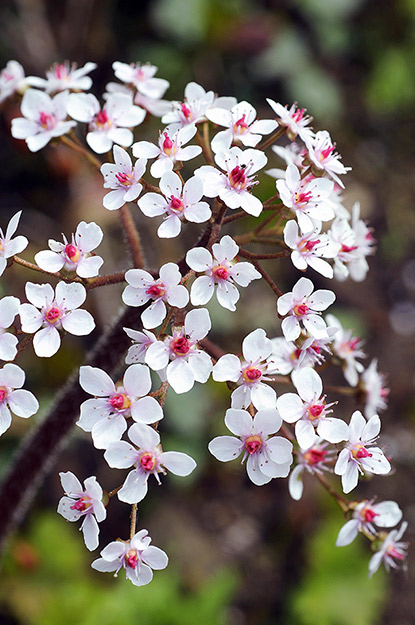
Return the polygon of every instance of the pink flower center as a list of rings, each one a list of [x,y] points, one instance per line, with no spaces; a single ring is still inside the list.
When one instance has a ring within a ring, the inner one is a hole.
[[[120,394],[115,394],[110,397],[108,401],[108,402],[114,409],[119,411],[128,409],[131,405],[131,401],[130,400],[127,396],[126,394]]]
[[[161,297],[163,297],[166,293],[166,291],[163,284],[153,284],[146,290],[146,294],[150,295],[151,297],[155,299]]]
[[[246,131],[249,127],[245,120],[246,116],[244,113],[241,118],[235,122],[234,127],[235,131],[238,132],[238,130],[241,134]]]
[[[71,510],[76,510],[82,512],[86,510],[92,506],[92,502],[88,496],[85,496],[80,498],[72,505],[70,507]]]
[[[127,187],[132,185],[133,181],[131,175],[127,174],[124,172],[120,172],[115,174],[115,176],[118,182],[123,186]]]
[[[80,259],[81,254],[79,249],[75,246],[71,244],[67,244],[65,247],[65,254],[69,260],[75,263]]]
[[[140,462],[141,466],[144,470],[148,472],[152,471],[155,467],[157,461],[155,456],[150,452],[145,452],[140,458]]]
[[[344,244],[342,244],[341,249],[340,251],[345,253],[349,253],[357,249],[357,246],[348,246]]]
[[[236,165],[229,174],[229,180],[232,187],[238,190],[245,188],[247,179],[245,172],[245,167]]]
[[[245,381],[249,383],[255,382],[261,378],[262,376],[262,372],[260,369],[253,366],[249,366],[243,370],[242,375]]]
[[[320,243],[320,239],[312,241],[311,240],[303,242],[301,245],[301,242],[299,248],[301,252],[303,252],[312,251],[317,244]]]
[[[326,159],[333,153],[335,149],[335,145],[333,145],[321,150],[320,157],[320,161],[322,161]]]
[[[130,549],[125,556],[125,559],[128,567],[135,569],[137,567],[138,559],[138,555],[136,550],[134,549]]]
[[[312,200],[312,194],[310,191],[305,193],[303,192],[299,192],[295,194],[295,200],[296,204],[303,205],[307,204],[308,203]]]
[[[319,418],[324,410],[324,405],[320,404],[314,404],[316,405],[311,405],[308,409],[308,413],[310,421],[316,420]]]
[[[170,207],[175,211],[179,212],[183,212],[184,208],[184,206],[181,198],[173,196],[171,196],[170,201]]]
[[[291,116],[293,120],[297,123],[301,121],[303,118],[305,110],[304,108],[300,109],[297,110],[295,108],[294,111]]]
[[[262,444],[262,440],[260,436],[258,435],[253,435],[248,437],[247,437],[245,441],[245,446],[247,451],[249,455],[251,455],[255,453],[261,448]]]
[[[170,344],[170,348],[176,355],[181,356],[186,355],[189,351],[191,346],[189,340],[185,337],[179,337],[172,340]]]
[[[399,551],[398,551],[394,545],[390,545],[386,550],[386,553],[390,556],[394,558],[402,561],[405,557],[405,555]]]
[[[65,64],[56,64],[53,69],[56,78],[63,80],[67,80],[68,78],[68,72],[66,67]]]
[[[304,454],[304,458],[309,465],[316,465],[324,461],[327,451],[314,448],[309,450]]]
[[[352,450],[351,452],[353,457],[356,459],[359,459],[368,457],[372,457],[372,454],[361,444],[356,444]]]
[[[53,116],[47,113],[43,112],[41,112],[39,118],[39,122],[42,127],[47,130],[50,130],[54,128],[55,124]]]
[[[223,265],[219,265],[215,267],[214,267],[212,271],[214,277],[223,280],[227,280],[229,276],[229,271],[227,267]]]
[[[5,399],[7,396],[7,391],[5,387],[0,387],[0,403],[2,403]]]
[[[95,123],[100,129],[104,129],[105,127],[109,127],[111,124],[111,120],[109,119],[105,109],[100,110],[95,117]]]
[[[55,307],[51,307],[50,309],[46,311],[45,315],[45,319],[51,324],[55,323],[61,318],[62,314],[59,308]]]
[[[366,507],[361,511],[361,515],[364,520],[369,523],[373,522],[374,518],[380,514],[378,513],[377,513],[372,509],[370,507]]]
[[[295,315],[299,317],[303,317],[307,315],[308,314],[310,309],[309,308],[305,303],[301,303],[294,306],[293,311]]]
[[[173,143],[169,136],[167,132],[164,132],[164,140],[162,146],[163,151],[170,157],[171,153],[173,147]]]
[[[190,121],[192,116],[191,110],[187,107],[185,103],[182,103],[180,104],[181,110],[185,118]]]

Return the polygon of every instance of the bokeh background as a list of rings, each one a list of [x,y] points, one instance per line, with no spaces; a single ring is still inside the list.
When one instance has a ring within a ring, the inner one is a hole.
[[[366,339],[367,363],[375,356],[391,390],[388,410],[383,414],[383,439],[397,472],[361,486],[358,495],[397,499],[404,512],[413,541],[415,523],[414,348],[415,327],[414,190],[414,0],[227,0],[155,0],[138,3],[110,0],[4,0],[1,4],[0,68],[12,57],[22,63],[28,75],[41,75],[55,61],[97,62],[100,66],[92,75],[97,96],[112,77],[113,60],[151,62],[159,67],[158,75],[171,81],[166,98],[182,100],[184,87],[191,79],[218,93],[250,101],[264,118],[270,114],[265,96],[287,104],[296,100],[313,115],[315,129],[329,129],[346,164],[354,167],[345,180],[348,208],[360,199],[363,217],[375,228],[378,254],[370,259],[371,269],[365,282],[336,284],[337,302],[332,310]],[[363,540],[338,550],[333,545],[343,518],[317,485],[309,481],[302,502],[290,500],[285,480],[256,489],[247,479],[242,467],[221,465],[208,456],[205,443],[218,433],[228,401],[225,385],[206,384],[183,396],[168,397],[164,427],[165,447],[189,452],[198,460],[198,470],[187,480],[165,479],[161,489],[153,487],[140,508],[139,526],[147,528],[155,543],[169,553],[172,564],[147,587],[138,590],[127,583],[90,571],[90,559],[75,525],[67,524],[54,511],[61,492],[57,471],[72,470],[82,479],[95,473],[108,490],[117,485],[118,475],[103,465],[101,452],[92,449],[87,435],[75,432],[10,546],[4,562],[0,592],[0,625],[128,624],[187,625],[412,625],[414,610],[414,569],[389,577],[381,570],[370,582],[367,578],[368,548]],[[21,231],[32,243],[23,255],[28,260],[61,232],[70,233],[81,219],[96,220],[107,233],[100,249],[106,272],[126,267],[126,254],[116,215],[102,209],[102,179],[63,146],[31,155],[23,142],[10,138],[10,119],[19,115],[17,104],[8,105],[1,116],[0,224],[23,208]],[[1,441],[0,472],[4,471],[22,435],[45,413],[57,389],[99,334],[99,329],[84,343],[68,337],[58,355],[46,362],[25,353],[22,365],[43,406],[40,414],[27,423],[17,420]],[[211,306],[212,317],[228,350],[238,351],[241,338],[255,327],[264,327],[270,337],[280,334],[272,298],[255,284],[242,297],[237,316]],[[180,257],[197,232],[197,227],[165,246],[155,238],[155,227],[136,212],[144,236],[147,258],[154,266]],[[120,307],[120,287],[95,291],[89,303],[100,329],[104,328]],[[114,500],[108,520],[102,527],[102,545],[128,529],[128,508]],[[0,294],[23,294],[24,280],[35,279],[29,271],[10,269],[1,281]],[[271,267],[285,291],[299,276],[289,267]],[[346,417],[354,407],[342,398],[339,408]],[[157,121],[141,130],[149,135],[158,129]],[[321,287],[331,288],[314,274],[309,276]],[[271,178],[262,190],[271,195]]]

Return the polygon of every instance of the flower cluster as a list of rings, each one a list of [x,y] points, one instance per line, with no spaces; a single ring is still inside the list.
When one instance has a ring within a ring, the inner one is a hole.
[[[206,447],[221,463],[241,458],[251,482],[260,487],[285,476],[292,499],[301,499],[308,478],[316,476],[332,495],[336,479],[344,489],[334,497],[348,518],[337,539],[337,546],[348,545],[360,531],[376,549],[369,566],[372,575],[383,560],[388,570],[405,557],[406,545],[400,541],[407,524],[385,533],[403,518],[397,502],[349,501],[344,497],[358,486],[359,478],[390,473],[391,463],[378,440],[381,424],[377,412],[386,408],[388,391],[375,359],[366,369],[362,341],[328,310],[337,299],[333,289],[317,288],[309,276],[317,271],[319,280],[363,280],[369,268],[367,259],[374,251],[374,239],[356,204],[350,213],[342,202],[343,177],[349,172],[327,130],[313,131],[309,114],[295,103],[288,107],[269,99],[264,120],[251,103],[213,94],[194,82],[187,84],[182,102],[163,100],[169,82],[156,76],[156,66],[116,62],[112,65],[118,82],[109,82],[100,99],[91,93],[93,62],[79,69],[71,63],[55,64],[44,77],[25,77],[22,66],[12,60],[0,74],[0,101],[21,93],[21,116],[12,119],[11,134],[35,153],[52,141],[83,156],[101,172],[103,188],[102,206],[119,219],[132,257],[118,274],[99,275],[104,259],[94,253],[105,235],[98,223],[79,222],[69,239],[47,241],[49,248],[36,252],[34,264],[17,256],[29,245],[26,236],[15,235],[22,212],[16,213],[0,236],[0,276],[13,262],[58,280],[57,284],[26,282],[26,304],[10,294],[0,299],[0,358],[7,362],[0,370],[0,435],[11,425],[11,413],[27,419],[40,407],[32,392],[22,389],[26,374],[14,361],[31,340],[37,357],[50,358],[58,351],[65,333],[87,336],[96,328],[92,313],[82,308],[92,288],[123,283],[122,303],[132,309],[135,327],[123,329],[132,342],[125,357],[126,370],[84,365],[79,369],[79,385],[90,397],[81,404],[77,426],[89,435],[111,469],[129,470],[119,486],[107,493],[92,475],[82,484],[71,471],[60,472],[64,494],[57,510],[68,522],[80,522],[87,549],[94,550],[99,546],[99,523],[104,522],[112,496],[132,507],[129,539],[110,542],[91,565],[96,571],[117,573],[123,568],[129,581],[138,586],[150,583],[154,571],[168,566],[165,552],[151,545],[147,530],[136,531],[137,507],[147,495],[150,475],[158,482],[168,472],[187,478],[197,466],[193,458],[181,451],[164,451],[164,403],[170,389],[179,396],[191,391],[196,383],[225,382],[232,395],[223,421],[233,436],[215,436]],[[282,335],[270,338],[270,331],[256,326],[242,340],[241,353],[229,353],[215,342],[221,333],[211,297],[231,313],[242,307],[257,309],[262,297],[259,289],[269,287],[275,297]],[[163,238],[177,238],[178,246],[200,230],[196,243],[183,251],[182,259],[146,266],[140,234],[130,207],[152,241],[143,247],[154,263]],[[340,367],[348,385],[344,389],[362,405],[349,418],[342,411],[336,390],[326,384],[324,369],[330,364]],[[287,259],[308,277],[294,278],[292,290],[281,291],[274,280],[275,259]],[[264,199],[261,171],[276,155],[286,166],[265,172],[276,179],[271,198]],[[158,135],[148,138],[141,125],[145,118],[156,117]],[[236,221],[251,222],[257,220],[249,232],[222,232]],[[289,384],[292,390],[277,393],[277,385]],[[162,218],[155,232],[151,217]],[[257,251],[264,243],[275,251]],[[110,344],[119,357],[124,349]],[[284,146],[274,143],[284,136]]]

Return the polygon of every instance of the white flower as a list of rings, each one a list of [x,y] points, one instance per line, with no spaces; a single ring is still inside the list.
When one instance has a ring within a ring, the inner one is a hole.
[[[203,181],[196,176],[191,177],[184,185],[178,175],[170,170],[162,175],[160,182],[160,189],[163,195],[156,193],[147,193],[138,200],[138,205],[144,214],[149,217],[164,215],[164,220],[158,229],[158,237],[163,238],[174,238],[181,232],[181,221],[185,220],[196,223],[203,223],[211,217],[211,210],[207,202],[200,202],[203,192]]]
[[[46,146],[51,139],[65,134],[76,125],[76,121],[66,121],[67,113],[68,91],[61,92],[52,98],[47,94],[41,91],[34,89],[29,89],[24,93],[21,105],[21,111],[24,117],[16,118],[12,119],[11,133],[14,138],[25,140],[30,151],[35,152]]]
[[[146,114],[144,110],[137,106],[133,106],[132,95],[116,93],[110,95],[102,109],[96,97],[92,94],[78,93],[71,93],[68,98],[67,110],[69,115],[78,121],[89,123],[89,131],[86,136],[86,141],[93,151],[100,154],[110,151],[114,142],[128,148],[133,142],[133,133],[128,129],[142,123]]]
[[[58,351],[61,341],[58,330],[62,329],[77,336],[88,335],[95,327],[95,323],[91,314],[87,311],[77,309],[86,300],[86,290],[80,283],[67,284],[60,281],[56,287],[56,296],[51,284],[36,284],[28,282],[25,288],[26,296],[30,304],[25,303],[20,305],[20,316],[23,331],[30,334],[35,333],[33,344],[36,355],[40,357],[51,357]]]
[[[233,142],[237,141],[248,147],[255,147],[260,141],[263,135],[269,134],[276,129],[278,125],[275,120],[256,120],[256,109],[249,103],[244,101],[237,104],[230,110],[214,107],[206,112],[206,117],[211,121],[220,126],[224,126],[228,129],[219,132],[215,135],[211,143],[212,150],[216,153],[229,149]]]
[[[22,252],[27,246],[29,242],[27,238],[21,235],[18,236],[13,239],[12,238],[17,229],[22,211],[18,211],[9,221],[5,235],[0,227],[0,276],[2,275],[7,265],[7,259]]]
[[[357,386],[359,379],[359,374],[365,370],[362,364],[355,359],[359,358],[363,358],[367,356],[362,350],[363,343],[359,337],[354,337],[352,330],[345,330],[338,319],[333,315],[330,314],[326,316],[326,322],[330,327],[338,329],[334,336],[332,345],[334,354],[343,361],[342,367],[345,379],[352,386]],[[372,414],[376,413],[375,408]]]
[[[4,433],[11,425],[11,413],[23,418],[28,418],[37,412],[39,408],[39,404],[36,398],[31,392],[21,389],[25,380],[25,373],[21,368],[14,364],[9,363],[0,369],[0,435]]]
[[[103,491],[95,476],[91,476],[84,481],[84,489],[76,477],[71,471],[59,473],[62,486],[65,492],[65,496],[61,498],[58,504],[57,512],[62,515],[65,519],[72,522],[77,521],[83,517],[83,521],[80,529],[83,532],[85,544],[90,551],[97,549],[99,542],[98,538],[99,534],[98,523],[106,519],[106,509],[102,501]]]
[[[330,135],[327,131],[318,131],[307,145],[308,151],[308,156],[312,163],[312,164],[317,170],[324,171],[344,189],[344,183],[339,179],[339,174],[345,174],[352,169],[349,167],[344,167],[340,160],[340,155],[335,150],[335,143],[332,142]]]
[[[398,568],[397,561],[402,563],[405,559],[407,554],[408,544],[401,541],[400,540],[407,528],[408,524],[407,522],[403,522],[400,528],[393,530],[386,535],[379,549],[372,557],[369,563],[369,577],[371,577],[378,569],[381,563],[384,562],[386,570],[389,572],[390,568]]]
[[[325,234],[320,233],[321,227],[314,228],[313,230],[303,234],[299,233],[297,224],[293,219],[286,223],[284,230],[284,238],[286,245],[292,249],[291,258],[294,266],[301,271],[305,271],[308,266],[327,278],[333,278],[333,269],[329,263],[322,258],[334,258],[339,247]]]
[[[208,446],[209,451],[220,461],[225,462],[233,460],[243,453],[242,463],[247,458],[246,468],[250,480],[258,486],[266,484],[274,478],[287,477],[292,460],[292,444],[287,439],[277,436],[269,437],[281,428],[282,421],[276,410],[259,410],[253,419],[247,411],[243,410],[228,409],[225,418],[226,427],[236,436],[220,436],[213,439]]]
[[[41,269],[54,273],[59,271],[63,268],[67,271],[75,271],[77,275],[83,278],[88,278],[97,276],[104,261],[100,256],[95,255],[91,255],[92,250],[99,246],[103,237],[103,233],[100,227],[96,223],[92,222],[88,224],[82,220],[78,225],[70,243],[63,234],[63,243],[50,239],[48,243],[50,250],[39,251],[35,256],[35,261]]]
[[[335,215],[333,210],[327,200],[333,189],[333,183],[327,179],[310,177],[301,180],[300,172],[295,165],[288,165],[284,180],[277,180],[276,186],[283,204],[294,212],[302,232],[305,233],[311,232],[317,226],[321,226],[321,222],[333,219]]]
[[[127,368],[122,381],[116,385],[105,371],[96,367],[86,366],[81,366],[79,382],[82,388],[88,393],[95,396],[94,400],[90,398],[81,404],[80,420],[76,424],[87,432],[91,432],[95,447],[99,449],[106,449],[111,442],[119,440],[127,427],[126,418],[131,417],[138,422],[150,424],[160,421],[163,417],[163,412],[160,405],[154,397],[147,396],[151,389],[151,379],[148,367],[141,364],[134,364]]]
[[[131,159],[128,153],[121,147],[114,145],[113,149],[114,163],[106,163],[101,166],[100,170],[104,178],[104,188],[113,189],[103,198],[103,204],[106,209],[111,210],[115,210],[120,208],[127,202],[135,200],[141,192],[142,188],[140,181],[145,172],[147,163],[146,159],[138,159],[133,167]]]
[[[85,75],[97,68],[95,63],[89,62],[77,70],[77,64],[66,62],[62,63],[55,63],[46,73],[46,79],[38,77],[31,76],[27,79],[32,86],[42,89],[45,89],[46,93],[52,93],[69,89],[67,90],[85,91],[90,89],[92,85],[92,79]]]
[[[372,446],[378,436],[381,425],[378,415],[373,415],[367,422],[360,411],[355,411],[352,415],[349,427],[348,441],[345,447],[340,453],[335,466],[334,472],[341,476],[343,489],[346,494],[350,492],[357,486],[359,473],[367,472],[377,474],[387,474],[391,469],[390,464],[380,448]]]
[[[307,145],[312,139],[314,134],[311,128],[308,127],[313,118],[305,114],[306,109],[297,109],[297,103],[292,104],[288,110],[288,105],[284,106],[270,99],[266,99],[268,103],[274,111],[276,113],[279,125],[287,127],[287,134],[291,141],[294,141],[298,135]]]
[[[215,100],[215,95],[213,91],[206,92],[203,87],[194,82],[191,82],[186,85],[184,92],[185,97],[183,102],[173,101],[170,105],[173,109],[163,115],[162,120],[163,124],[168,124],[170,129],[174,132],[180,128],[190,124],[196,124],[206,120],[205,113],[213,104]]]
[[[209,378],[212,368],[212,364],[210,356],[199,348],[198,342],[207,335],[211,327],[210,315],[206,309],[195,309],[186,314],[184,327],[173,327],[173,336],[167,336],[163,341],[157,341],[150,344],[146,351],[145,362],[154,370],[158,371],[167,368],[166,372],[167,380],[175,392],[181,394],[189,391],[193,386],[195,381],[205,383]]]
[[[1,70],[0,75],[0,103],[16,92],[22,93],[28,84],[25,75],[24,70],[21,64],[14,60],[9,60],[6,67]]]
[[[110,443],[104,455],[110,467],[124,469],[132,466],[136,467],[128,475],[122,487],[116,494],[121,501],[132,504],[143,500],[147,493],[148,487],[148,478],[152,474],[160,485],[159,473],[166,474],[166,469],[179,476],[188,476],[196,466],[196,462],[187,454],[180,452],[165,452],[161,450],[159,434],[151,427],[141,424],[133,424],[128,431],[129,437],[136,447],[124,441]]]
[[[13,323],[15,317],[19,311],[20,303],[19,299],[13,296],[7,296],[0,299],[0,360],[8,361],[12,360],[16,357],[18,340],[16,336],[6,331]]]
[[[237,310],[235,305],[239,298],[239,292],[234,282],[245,288],[252,280],[261,278],[261,274],[248,262],[238,262],[234,260],[239,250],[238,246],[230,236],[226,235],[220,241],[212,246],[213,257],[206,248],[196,247],[189,251],[186,256],[186,262],[190,268],[205,275],[197,278],[191,288],[191,301],[193,305],[204,305],[212,298],[216,284],[216,296],[220,305],[232,311]]]
[[[284,161],[286,166],[291,165],[295,165],[302,173],[306,169],[303,165],[303,158],[307,153],[304,147],[295,142],[292,142],[284,147],[276,145],[272,145],[272,151]],[[285,178],[286,173],[286,169],[276,168],[272,168],[264,172],[275,179]]]
[[[378,410],[385,410],[387,406],[387,399],[389,394],[389,390],[386,386],[386,379],[384,374],[378,372],[377,367],[378,364],[377,359],[373,359],[369,366],[362,372],[360,379],[360,383],[366,397],[364,412],[365,416],[369,418],[378,412]]]
[[[300,336],[301,330],[300,322],[304,325],[305,329],[314,337],[318,339],[328,337],[326,324],[320,313],[333,303],[335,299],[335,295],[332,291],[320,289],[313,293],[314,287],[312,281],[303,277],[293,286],[293,291],[280,296],[277,301],[277,308],[279,315],[287,317],[282,321],[282,330],[286,339],[290,341],[294,341]]]
[[[154,342],[157,342],[157,336],[148,330],[138,331],[127,328],[123,328],[128,337],[132,338],[133,343],[128,350],[127,355],[125,360],[126,364],[144,363],[146,351],[149,345]]]
[[[329,408],[334,404],[327,404],[322,393],[323,389],[322,380],[314,369],[307,367],[292,373],[292,380],[299,394],[286,393],[277,398],[277,408],[283,420],[289,423],[296,423],[295,428],[296,437],[301,447],[307,449],[316,443],[317,435],[331,443],[337,443],[347,440],[349,429],[346,423],[340,419],[328,417],[326,416],[333,411]]]
[[[116,77],[124,83],[131,84],[136,88],[138,92],[147,97],[153,99],[159,99],[162,97],[169,86],[169,82],[164,79],[154,77],[157,71],[157,67],[148,63],[143,65],[138,63],[128,64],[116,61],[112,66]]]
[[[204,186],[204,195],[214,198],[218,196],[229,208],[235,209],[240,207],[248,213],[254,216],[259,216],[263,208],[262,202],[256,197],[252,195],[251,190],[256,183],[254,174],[265,166],[268,159],[263,151],[252,149],[242,150],[236,146],[229,150],[215,154],[215,160],[217,164],[226,174],[211,166],[203,166],[196,170],[194,174],[203,178]]]
[[[303,493],[303,475],[304,471],[313,474],[320,474],[325,470],[333,470],[324,464],[333,460],[334,450],[326,450],[327,443],[321,442],[321,438],[317,437],[312,445],[306,448],[300,447],[296,454],[298,463],[290,474],[288,486],[291,497],[295,500],[300,500]]]
[[[180,282],[182,277],[177,265],[173,263],[167,263],[161,267],[159,273],[160,277],[157,281],[148,272],[141,269],[132,269],[126,272],[125,277],[128,285],[124,290],[122,294],[123,301],[126,305],[135,307],[142,306],[152,299],[153,301],[151,304],[141,315],[142,322],[145,328],[151,329],[160,325],[164,319],[167,313],[165,301],[171,306],[182,308],[186,306],[189,300],[189,295],[187,290]]]
[[[157,158],[150,167],[150,174],[156,178],[160,178],[168,171],[173,170],[174,164],[179,161],[187,161],[193,159],[202,152],[202,148],[198,146],[193,146],[181,147],[193,138],[197,130],[195,125],[189,125],[174,132],[168,128],[160,134],[159,141],[159,146],[147,141],[139,141],[132,146],[132,150],[135,157],[148,159]]]
[[[248,408],[251,402],[257,410],[272,409],[276,407],[276,394],[274,389],[263,383],[273,379],[267,376],[269,364],[267,360],[272,352],[272,344],[263,329],[256,329],[244,338],[242,345],[243,360],[232,354],[227,354],[221,357],[214,366],[212,375],[214,380],[219,382],[230,381],[237,383],[238,387],[232,394],[232,408]]]
[[[392,501],[385,501],[378,503],[373,503],[373,501],[364,500],[356,504],[353,509],[352,518],[343,525],[339,532],[336,542],[336,546],[345,546],[351,543],[355,539],[359,532],[363,532],[367,535],[376,536],[377,532],[374,526],[383,527],[392,527],[399,523],[402,517],[402,512],[396,502]]]
[[[129,541],[122,541],[118,540],[110,543],[101,551],[101,558],[94,561],[91,565],[93,569],[102,572],[115,572],[116,577],[120,568],[125,568],[126,572],[126,577],[136,586],[142,586],[150,583],[153,577],[153,570],[160,570],[166,568],[168,562],[168,558],[164,551],[156,547],[150,545],[151,540],[146,529],[142,529]]]
[[[360,282],[364,280],[369,268],[366,256],[374,254],[375,250],[374,246],[375,241],[372,235],[372,229],[366,225],[364,221],[360,219],[360,205],[357,201],[352,208],[352,228],[355,238],[355,243],[356,249],[351,260],[348,265],[349,274],[352,280]]]

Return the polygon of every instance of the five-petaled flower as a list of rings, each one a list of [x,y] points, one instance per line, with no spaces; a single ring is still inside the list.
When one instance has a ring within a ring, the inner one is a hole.
[[[358,482],[359,473],[388,474],[391,469],[391,465],[381,449],[373,445],[379,434],[381,423],[378,415],[373,415],[367,422],[360,411],[355,411],[352,415],[349,426],[349,431],[348,440],[339,455],[334,470],[335,473],[341,476],[343,490],[346,494],[350,492],[357,486]]]
[[[7,260],[13,256],[23,251],[28,246],[28,239],[22,235],[12,238],[17,229],[22,211],[18,211],[10,220],[4,234],[2,229],[0,227],[0,276],[2,275],[7,266]]]
[[[57,511],[67,520],[73,522],[83,519],[80,529],[83,533],[85,544],[89,550],[93,550],[97,548],[99,543],[98,537],[99,533],[98,523],[106,519],[106,509],[102,501],[103,491],[95,476],[91,476],[84,481],[84,489],[77,478],[72,472],[60,472],[61,483],[66,495],[60,499]]]
[[[122,299],[126,305],[135,307],[142,306],[151,300],[153,300],[149,307],[147,307],[141,315],[142,322],[145,328],[150,329],[159,326],[165,318],[167,311],[165,302],[171,306],[181,308],[185,307],[189,300],[189,294],[187,290],[180,282],[182,277],[176,263],[167,263],[161,267],[159,272],[160,278],[155,280],[152,275],[146,271],[141,269],[132,269],[126,272],[125,276],[128,286],[123,290]]]
[[[78,283],[71,283],[59,282],[56,288],[56,294],[50,284],[36,284],[28,282],[25,288],[26,296],[30,303],[21,304],[19,312],[23,331],[30,334],[34,333],[33,344],[36,355],[40,357],[52,357],[58,350],[62,341],[58,330],[64,330],[77,336],[89,335],[95,327],[95,323],[91,314],[85,310],[79,310],[78,307],[83,304],[86,298],[86,290],[84,286]]]
[[[116,577],[121,568],[125,569],[127,578],[136,586],[142,586],[150,583],[153,577],[153,570],[160,570],[166,568],[168,562],[168,558],[164,551],[154,546],[150,545],[151,541],[147,530],[143,529],[136,533],[130,541],[123,541],[119,540],[109,543],[101,552],[101,558],[96,560],[91,564],[92,568],[100,572],[115,572]]]
[[[87,223],[83,221],[78,224],[75,234],[72,237],[70,243],[63,234],[63,243],[51,239],[47,242],[51,250],[45,250],[38,252],[35,256],[35,261],[41,269],[51,272],[57,272],[63,269],[70,272],[75,271],[77,275],[83,278],[88,278],[97,276],[104,261],[100,256],[90,253],[101,244],[103,233],[101,229],[95,222]]]
[[[243,287],[248,286],[252,280],[261,278],[261,274],[249,263],[234,260],[239,250],[238,246],[229,235],[225,235],[220,241],[212,246],[213,256],[206,248],[196,247],[186,253],[186,261],[190,268],[199,273],[203,272],[205,275],[197,278],[194,282],[191,289],[191,301],[193,305],[204,305],[212,298],[216,284],[216,296],[220,305],[232,311],[237,310],[235,305],[239,298],[239,292],[234,282]]]
[[[139,503],[146,496],[148,488],[148,478],[152,474],[160,484],[159,473],[166,474],[166,469],[179,476],[188,476],[196,466],[196,462],[188,455],[184,453],[171,451],[167,452],[162,451],[158,432],[149,426],[137,423],[131,426],[127,433],[134,446],[124,441],[114,442],[109,445],[104,456],[110,467],[114,468],[123,469],[134,466],[133,470],[129,473],[122,487],[117,494],[120,500],[130,504]]]
[[[245,410],[228,409],[225,418],[226,427],[236,436],[219,436],[212,440],[208,446],[210,452],[219,460],[224,462],[233,460],[243,453],[242,462],[247,459],[246,467],[248,475],[251,481],[258,486],[268,483],[274,478],[287,477],[292,461],[292,443],[285,438],[277,436],[269,436],[279,431],[283,421],[276,410],[261,410],[257,412],[254,418]]]
[[[133,167],[130,156],[124,149],[117,145],[114,145],[113,150],[114,163],[105,163],[101,166],[100,170],[104,178],[104,188],[113,189],[103,197],[103,203],[104,207],[109,210],[115,210],[120,208],[127,202],[133,201],[140,195],[142,188],[140,181],[146,170],[147,162],[145,159],[138,159]]]
[[[90,398],[81,404],[81,414],[77,425],[87,432],[91,432],[94,444],[99,449],[106,449],[111,442],[119,440],[127,427],[126,419],[131,417],[136,421],[143,423],[150,424],[160,421],[163,417],[163,412],[160,405],[154,397],[148,396],[151,388],[151,379],[149,370],[144,364],[134,364],[126,369],[122,382],[115,384],[107,373],[101,369],[89,366],[81,366],[80,371],[80,385],[88,393],[95,396],[94,400]]]

